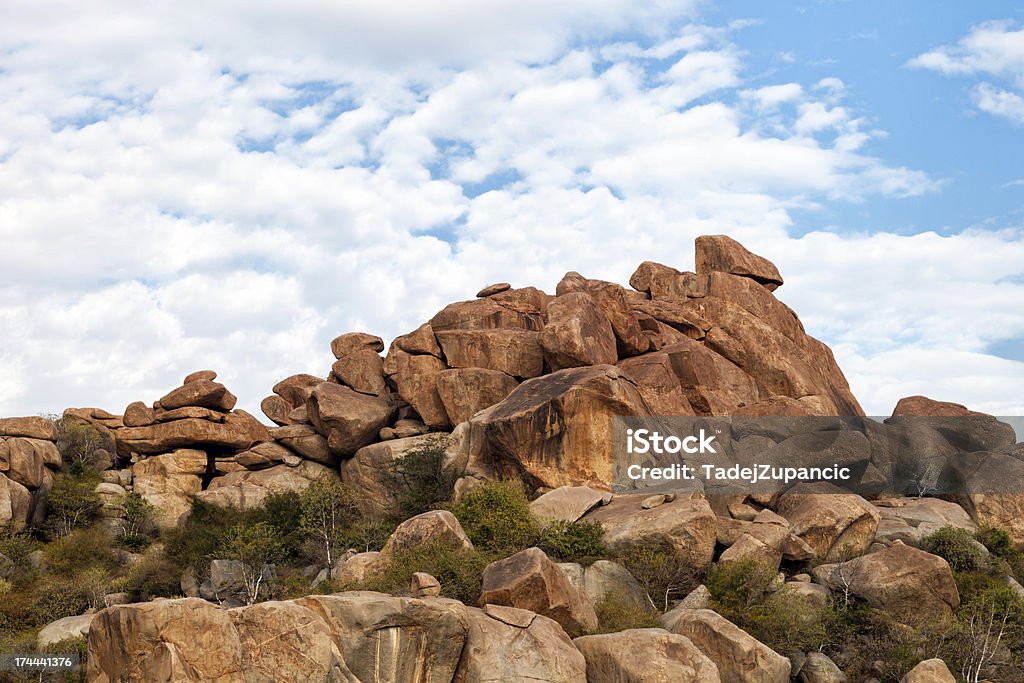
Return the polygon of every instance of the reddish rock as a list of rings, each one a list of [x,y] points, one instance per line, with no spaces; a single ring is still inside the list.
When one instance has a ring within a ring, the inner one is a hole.
[[[497,283],[485,287],[479,291],[476,295],[479,298],[484,298],[492,296],[511,289],[511,285],[508,283]]]
[[[56,429],[52,421],[39,417],[15,417],[0,419],[0,436],[18,436],[52,441],[56,441],[57,437]]]
[[[293,406],[280,396],[275,394],[264,398],[260,406],[264,414],[272,421],[278,425],[282,426],[292,424],[288,416],[293,409]]]
[[[332,374],[343,384],[359,392],[384,398],[388,397],[389,391],[384,380],[383,361],[379,354],[371,348],[362,348],[348,354],[334,363],[332,367]]]
[[[723,272],[752,279],[771,291],[776,289],[783,284],[783,280],[774,264],[763,257],[753,254],[739,243],[725,235],[699,236],[695,241],[696,253],[696,271],[698,275],[709,272]]]
[[[259,441],[246,426],[228,422],[218,423],[202,419],[189,418],[170,422],[159,423],[145,427],[127,427],[117,431],[117,452],[123,457],[127,457],[133,452],[145,455],[165,453],[180,448],[194,448],[235,451],[246,450]]]
[[[288,449],[305,459],[314,461],[330,467],[338,465],[338,458],[332,454],[328,446],[328,441],[311,427],[307,425],[288,425],[270,430],[271,437]]]
[[[171,410],[188,406],[198,406],[226,412],[234,408],[238,399],[221,384],[208,380],[196,380],[174,390],[160,399],[159,403],[164,410]]]
[[[394,340],[394,345],[407,353],[415,355],[431,355],[441,358],[441,352],[433,330],[429,324],[425,323],[412,332],[398,337]]]
[[[401,398],[409,404],[429,427],[436,429],[447,429],[452,426],[437,388],[437,376],[447,368],[443,361],[433,356],[408,354],[394,347],[388,358],[394,358],[397,370],[391,377]]]
[[[311,394],[309,405],[309,417],[317,432],[326,438],[332,454],[343,457],[351,456],[360,448],[374,441],[380,429],[390,422],[396,411],[395,406],[384,401],[326,381],[316,387]]]
[[[142,427],[152,425],[155,421],[155,411],[144,403],[139,401],[130,404],[125,410],[123,418],[124,425],[128,427]]]
[[[540,336],[540,342],[548,366],[553,370],[592,365],[611,364],[617,360],[616,342],[614,332],[608,318],[601,310],[592,296],[582,292],[575,292],[555,298],[548,306],[548,321]]]
[[[518,382],[512,377],[502,372],[481,368],[446,369],[437,375],[436,388],[452,425],[467,421],[477,412],[501,401],[518,386]]]
[[[321,384],[326,380],[307,374],[297,374],[278,382],[273,388],[273,392],[283,398],[293,408],[297,407],[306,403],[314,388]]]
[[[366,333],[354,332],[341,335],[331,342],[331,348],[335,358],[340,359],[356,351],[364,349],[369,349],[376,352],[380,352],[384,350],[384,344],[382,338]]]
[[[637,388],[649,407],[651,414],[668,416],[677,415],[695,415],[694,411],[673,367],[669,353],[654,353],[626,359],[617,363],[624,375],[634,382]]]
[[[490,297],[450,304],[435,315],[429,322],[435,333],[455,329],[512,329],[539,330],[544,326],[543,307],[546,303],[540,291],[509,290]]]
[[[653,299],[659,299],[677,297],[686,295],[685,275],[693,275],[680,272],[676,269],[654,262],[646,261],[641,263],[630,278],[629,283],[635,290],[646,293]]]
[[[210,370],[201,370],[192,373],[186,376],[183,381],[183,384],[186,384],[197,381],[214,381],[217,377],[217,372]]]
[[[450,330],[437,333],[437,338],[448,365],[453,368],[482,368],[499,371],[514,377],[529,378],[540,376],[544,368],[544,356],[540,344],[540,333],[520,330]]]

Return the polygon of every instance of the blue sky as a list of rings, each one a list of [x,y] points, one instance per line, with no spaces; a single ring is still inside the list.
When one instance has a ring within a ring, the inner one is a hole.
[[[624,283],[643,259],[692,269],[692,239],[702,233],[728,233],[777,263],[787,282],[776,294],[799,313],[809,331],[832,346],[858,397],[870,412],[887,414],[900,396],[920,393],[1004,415],[1024,413],[1024,13],[1010,2],[738,2],[591,0],[446,0],[436,3],[299,0],[286,6],[223,0],[127,9],[119,2],[15,1],[0,6],[0,402],[0,415],[59,411],[69,405],[95,405],[117,412],[133,400],[154,401],[195,368],[214,368],[252,411],[277,380],[297,372],[327,373],[331,337],[357,329],[391,338],[414,328],[442,306],[497,280],[552,290],[566,270]]]

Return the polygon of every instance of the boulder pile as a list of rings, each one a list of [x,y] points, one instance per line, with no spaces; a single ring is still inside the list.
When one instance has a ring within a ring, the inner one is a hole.
[[[16,531],[31,523],[41,523],[44,517],[46,496],[52,485],[54,470],[60,469],[62,462],[61,454],[56,445],[57,435],[54,423],[42,417],[0,418],[0,527],[10,525]]]

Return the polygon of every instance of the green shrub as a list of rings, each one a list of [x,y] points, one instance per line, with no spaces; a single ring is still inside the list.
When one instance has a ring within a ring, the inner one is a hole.
[[[979,531],[977,535],[977,540],[983,544],[993,555],[1006,559],[1010,559],[1015,558],[1020,555],[1019,551],[1015,548],[1012,540],[1009,534],[1005,531],[1001,529],[989,527]]]
[[[649,606],[639,607],[626,601],[620,595],[610,592],[594,607],[598,617],[599,626],[595,633],[612,633],[630,629],[647,628],[661,628],[661,624],[658,618],[658,612]]]
[[[301,513],[299,523],[299,529],[315,550],[315,559],[329,566],[333,565],[345,541],[345,532],[360,518],[360,507],[358,497],[355,491],[335,480],[315,481],[301,493],[299,500]]]
[[[139,494],[131,492],[121,497],[120,502],[122,513],[122,537],[140,537],[145,538],[154,531],[154,523],[155,507]]]
[[[58,577],[47,577],[37,585],[33,596],[34,600],[30,612],[30,619],[33,626],[40,627],[59,619],[84,613],[90,606],[92,597],[79,582],[72,578]]]
[[[922,550],[941,557],[946,560],[954,571],[969,571],[981,568],[986,564],[985,554],[974,538],[972,533],[964,529],[946,526],[921,539],[920,546]]]
[[[619,553],[615,559],[633,575],[644,589],[653,608],[663,611],[667,611],[672,600],[683,597],[699,584],[700,573],[685,556],[667,542],[647,541],[629,546],[625,551]]]
[[[132,566],[128,573],[123,579],[115,581],[111,587],[112,592],[128,592],[134,601],[149,601],[158,597],[170,598],[182,595],[181,582],[182,570],[158,548],[154,547]]]
[[[240,561],[241,565],[241,579],[244,589],[244,597],[248,605],[254,604],[266,590],[268,593],[271,589],[263,568],[281,560],[284,554],[284,548],[277,536],[276,528],[266,522],[258,522],[254,524],[240,523],[230,528],[222,538],[217,554],[217,558]]]
[[[837,635],[836,616],[830,607],[818,605],[803,597],[776,593],[740,612],[734,612],[720,607],[722,614],[772,649],[784,654],[797,651],[806,652],[820,649],[827,644]]]
[[[522,489],[513,484],[505,482],[490,482],[467,493],[460,502],[452,507],[452,511],[475,546],[482,550],[509,555],[537,544],[541,534],[541,526],[529,509],[528,500]]]
[[[99,476],[92,472],[84,471],[78,474],[58,473],[54,478],[53,485],[47,497],[47,525],[56,536],[64,536],[74,531],[88,526],[97,519],[102,507],[100,496],[96,493],[95,488],[100,482]]]
[[[543,527],[538,546],[554,559],[564,562],[578,562],[589,564],[605,556],[606,550],[603,540],[603,528],[599,523],[554,521]]]
[[[69,576],[94,568],[110,571],[119,565],[118,559],[113,550],[112,538],[99,526],[85,529],[78,529],[49,543],[43,550],[47,568],[52,572],[60,575]]]
[[[293,561],[304,556],[302,551],[304,536],[301,526],[302,504],[299,493],[289,491],[281,493],[273,493],[268,496],[262,505],[244,513],[244,519],[251,524],[264,522],[276,529],[281,546],[283,557]]]
[[[62,456],[62,461],[66,471],[75,476],[79,476],[89,473],[95,473],[99,466],[95,458],[95,452],[104,447],[103,437],[96,428],[84,420],[68,415],[57,418],[52,418],[57,432],[57,440],[56,444]]]
[[[235,508],[211,505],[193,497],[190,514],[184,522],[177,527],[164,532],[166,556],[181,569],[197,566],[215,554],[226,531],[243,520],[243,513]]]
[[[16,580],[32,571],[30,556],[41,545],[31,535],[25,532],[16,532],[5,528],[0,530],[0,553],[7,561],[0,561],[0,575],[10,579]]]
[[[742,613],[764,600],[770,587],[777,575],[777,570],[769,565],[753,560],[745,560],[737,562],[718,563],[708,572],[705,583],[715,604],[719,609],[732,614]]]
[[[406,452],[400,457],[395,459],[391,467],[392,478],[398,494],[399,512],[404,519],[433,509],[438,505],[452,499],[455,482],[463,474],[446,465],[446,453],[449,443],[446,437],[437,436],[428,439],[421,445]]]
[[[481,593],[483,570],[493,558],[477,550],[467,551],[454,550],[444,545],[427,545],[398,552],[383,572],[357,585],[342,587],[347,590],[369,590],[401,595],[409,595],[413,573],[420,572],[431,574],[440,582],[442,596],[459,600],[468,605],[476,605]]]
[[[376,521],[363,519],[356,522],[345,529],[339,540],[339,547],[346,549],[355,549],[360,552],[378,551],[382,549],[397,526],[396,522],[386,520]]]

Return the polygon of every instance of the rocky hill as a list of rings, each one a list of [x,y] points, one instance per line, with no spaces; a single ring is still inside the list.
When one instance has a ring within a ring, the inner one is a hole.
[[[552,294],[502,283],[487,286],[472,300],[453,303],[389,346],[364,331],[341,335],[330,344],[335,361],[323,378],[301,374],[282,379],[260,405],[273,428],[241,409],[213,370],[197,371],[156,401],[131,403],[118,415],[96,408],[71,408],[55,420],[33,417],[0,419],[0,524],[8,528],[0,549],[0,648],[6,651],[81,649],[88,680],[601,681],[867,681],[1024,680],[1024,590],[1015,578],[1024,578],[1024,495],[1003,485],[1024,473],[1024,449],[1009,426],[955,404],[915,396],[902,400],[885,423],[866,420],[828,346],[807,335],[797,315],[775,296],[784,281],[774,265],[725,236],[698,237],[693,272],[642,262],[626,287],[569,272]],[[615,418],[625,416],[841,418],[804,433],[732,429],[727,454],[770,453],[791,463],[824,452],[858,472],[846,491],[820,481],[758,493],[721,495],[700,486],[676,492],[613,491]]]

